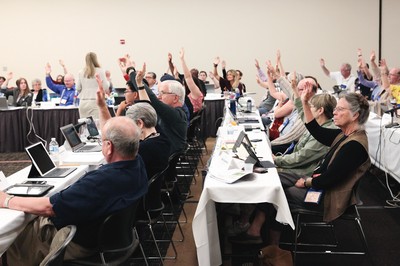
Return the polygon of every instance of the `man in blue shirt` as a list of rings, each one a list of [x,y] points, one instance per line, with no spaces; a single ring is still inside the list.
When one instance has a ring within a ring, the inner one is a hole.
[[[29,223],[7,251],[8,265],[39,265],[49,251],[51,241],[58,229],[70,224],[77,225],[77,232],[66,250],[65,259],[70,260],[85,257],[93,254],[97,239],[99,226],[106,217],[115,212],[130,206],[147,193],[147,177],[144,163],[138,153],[139,141],[141,132],[137,125],[129,117],[114,117],[107,121],[102,130],[102,152],[107,163],[96,170],[88,172],[77,182],[50,197],[39,197],[35,198],[15,197],[0,191],[0,207],[22,211],[41,216]]]
[[[55,93],[59,94],[60,96],[60,104],[58,105],[62,106],[73,105],[74,101],[75,91],[76,93],[75,84],[75,80],[73,75],[68,73],[64,76],[64,85],[60,84],[55,84],[52,79],[50,75],[51,71],[51,67],[49,63],[47,63],[45,67],[46,75],[46,81],[47,87],[53,91]]]

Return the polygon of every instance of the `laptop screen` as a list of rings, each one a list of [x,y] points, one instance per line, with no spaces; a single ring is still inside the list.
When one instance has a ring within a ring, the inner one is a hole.
[[[41,142],[37,143],[25,148],[25,149],[31,160],[41,176],[42,176],[54,169],[56,167],[52,160],[51,159],[45,148]]]
[[[82,143],[72,123],[67,125],[60,128],[61,131],[71,148],[73,150]]]

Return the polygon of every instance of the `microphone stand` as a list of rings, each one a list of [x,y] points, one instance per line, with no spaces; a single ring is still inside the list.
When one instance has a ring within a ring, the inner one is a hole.
[[[394,116],[394,112],[398,109],[393,109],[390,111],[391,115],[391,123],[390,123],[386,125],[385,124],[385,128],[390,128],[395,127],[400,125],[396,122],[393,122]]]

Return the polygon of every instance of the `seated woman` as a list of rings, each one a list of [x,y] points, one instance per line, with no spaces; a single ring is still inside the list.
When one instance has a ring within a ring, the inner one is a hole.
[[[315,138],[325,145],[330,146],[329,150],[310,177],[293,174],[280,175],[281,180],[290,208],[304,208],[323,212],[323,220],[327,222],[334,220],[343,214],[349,206],[356,204],[356,198],[352,190],[355,185],[368,169],[371,164],[368,151],[368,139],[363,127],[369,117],[369,103],[361,94],[352,93],[341,95],[334,112],[334,123],[340,129],[332,129],[321,127],[313,117],[309,102],[312,88],[311,83],[308,83],[302,98],[306,127]],[[280,236],[283,225],[275,221],[276,209],[269,203],[258,204],[258,209],[251,225],[247,231],[231,239],[232,242],[241,243],[263,243],[260,232],[264,222],[268,221],[269,231],[269,244],[279,245]],[[322,191],[322,196],[318,203],[304,203],[304,199],[307,192],[307,187]]]
[[[294,147],[293,152],[289,154],[285,154],[277,156],[273,156],[275,165],[278,167],[278,171],[289,173],[296,173],[299,175],[311,175],[319,160],[325,155],[329,148],[319,142],[306,130],[302,135],[297,143]],[[320,94],[312,97],[310,101],[312,114],[319,125],[328,128],[336,128],[332,120],[333,114],[333,110],[335,107],[337,102],[334,96],[327,94]],[[302,112],[302,106],[300,98],[295,98],[295,104],[297,109]]]
[[[12,91],[13,99],[13,105],[16,106],[31,106],[33,95],[30,91],[28,83],[26,79],[25,78],[21,78],[16,81],[16,83],[17,87]]]
[[[240,74],[236,71],[238,70],[231,69],[227,71],[225,69],[225,63],[226,62],[222,61],[223,75],[223,77],[219,76],[218,73],[217,69],[219,62],[220,64],[220,59],[218,56],[214,61],[214,69],[213,73],[214,77],[218,80],[221,89],[221,93],[224,93],[224,91],[231,92],[237,92],[234,90],[238,89],[241,96],[242,94],[243,96],[243,92],[246,92],[245,86],[240,81]]]
[[[42,89],[42,84],[40,79],[35,79],[32,81],[32,85],[33,91],[32,89],[33,97],[33,101],[38,102],[47,102],[48,100],[48,96],[47,91],[46,89]]]

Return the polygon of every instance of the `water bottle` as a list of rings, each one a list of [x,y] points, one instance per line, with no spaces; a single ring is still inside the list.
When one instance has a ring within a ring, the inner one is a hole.
[[[251,99],[248,99],[247,102],[247,107],[246,105],[247,109],[246,112],[249,113],[253,112],[252,111],[252,103]]]
[[[239,88],[236,88],[235,91],[235,97],[237,101],[239,99],[241,95],[240,96],[240,92]]]
[[[232,99],[230,101],[230,108],[229,106],[231,113],[234,115],[232,116],[236,116],[236,100]]]
[[[59,145],[55,138],[51,138],[51,142],[49,144],[49,152],[50,156],[54,163],[58,166],[59,164]]]
[[[78,92],[79,91],[75,90],[73,101],[73,103],[75,107],[79,107],[79,103]]]

